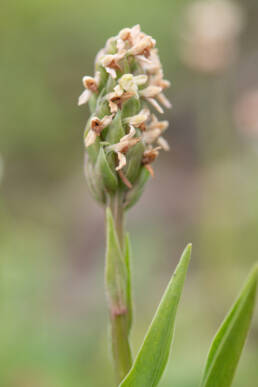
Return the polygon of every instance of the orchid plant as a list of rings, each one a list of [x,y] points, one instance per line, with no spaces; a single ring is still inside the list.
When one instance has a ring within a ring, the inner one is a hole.
[[[137,355],[133,361],[130,345],[130,334],[132,322],[131,271],[131,249],[129,236],[124,230],[124,214],[139,198],[149,177],[154,175],[152,164],[162,150],[169,151],[169,146],[163,135],[168,126],[168,122],[157,117],[152,110],[162,115],[163,107],[170,108],[171,104],[163,92],[170,84],[163,76],[163,71],[154,39],[141,31],[140,26],[122,29],[118,35],[107,40],[105,47],[98,53],[95,62],[95,76],[83,76],[83,84],[85,89],[79,98],[79,105],[89,103],[91,115],[88,120],[85,131],[84,140],[86,151],[85,171],[89,188],[94,198],[106,209],[107,243],[105,267],[105,282],[111,329],[112,351],[117,385],[121,387],[153,387],[158,385],[166,365],[170,351],[174,330],[175,318],[191,255],[191,243],[186,247],[163,296]],[[230,387],[249,328],[254,308],[257,278],[257,265],[252,271],[237,299],[215,336],[209,352],[200,387]]]

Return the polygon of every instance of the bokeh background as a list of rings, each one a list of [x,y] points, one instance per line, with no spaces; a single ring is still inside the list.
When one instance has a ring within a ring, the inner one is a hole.
[[[104,245],[103,209],[99,208],[89,194],[83,174],[84,151],[82,137],[88,113],[87,107],[78,108],[77,99],[82,90],[81,77],[92,74],[94,57],[109,36],[114,35],[123,27],[140,23],[144,31],[156,38],[166,78],[171,80],[172,86],[167,93],[175,106],[164,115],[171,123],[166,135],[171,147],[170,153],[163,153],[155,164],[155,178],[150,181],[141,200],[128,214],[127,221],[133,243],[133,275],[135,302],[135,323],[132,334],[133,347],[136,352],[167,282],[186,243],[193,242],[193,257],[178,315],[173,351],[160,386],[194,387],[198,385],[211,338],[239,290],[250,268],[257,258],[258,236],[258,25],[258,4],[256,0],[242,2],[162,0],[99,1],[2,0],[0,18],[0,99],[0,386],[7,387],[105,387],[114,385],[108,346],[107,315],[103,285]],[[256,387],[258,378],[258,316],[256,312],[251,331],[233,386]]]

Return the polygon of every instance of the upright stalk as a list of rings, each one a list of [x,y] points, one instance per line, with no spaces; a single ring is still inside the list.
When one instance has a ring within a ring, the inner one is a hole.
[[[105,279],[111,325],[112,341],[112,349],[115,366],[117,384],[123,379],[130,369],[132,361],[128,337],[132,320],[130,266],[130,243],[128,235],[124,235],[123,224],[124,210],[133,206],[141,196],[146,182],[153,173],[152,164],[158,156],[161,149],[169,151],[169,146],[163,136],[163,132],[169,126],[166,120],[160,121],[150,108],[156,109],[158,113],[163,113],[162,105],[167,108],[172,107],[163,91],[171,84],[163,76],[163,71],[154,39],[140,30],[140,25],[136,25],[131,28],[124,28],[117,35],[107,40],[104,48],[96,55],[94,76],[84,76],[82,80],[84,89],[78,100],[79,106],[89,102],[90,116],[86,125],[84,136],[84,142],[87,154],[87,161],[85,165],[85,172],[89,188],[94,198],[103,205],[107,206],[107,241]]]
[[[115,370],[117,384],[119,384],[126,375],[131,367],[132,361],[129,339],[128,318],[128,309],[127,304],[120,308],[115,307],[110,303],[109,310],[111,327],[112,343],[112,351]],[[124,211],[122,203],[122,195],[119,191],[110,201],[110,206],[113,217],[115,230],[123,257],[124,260]],[[119,287],[115,290],[119,293],[121,290]],[[125,282],[126,278],[124,278]]]

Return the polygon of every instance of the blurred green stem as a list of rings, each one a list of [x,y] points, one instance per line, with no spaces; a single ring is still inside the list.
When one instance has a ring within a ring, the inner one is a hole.
[[[126,307],[120,310],[113,309],[111,304],[109,309],[110,316],[112,339],[112,351],[117,383],[118,385],[126,375],[130,369],[132,364],[132,360],[130,346],[129,341],[128,318],[128,308]],[[122,254],[124,260],[124,209],[122,203],[122,197],[120,193],[117,193],[110,201],[110,206],[114,221],[115,228]],[[119,292],[119,289],[116,290]]]

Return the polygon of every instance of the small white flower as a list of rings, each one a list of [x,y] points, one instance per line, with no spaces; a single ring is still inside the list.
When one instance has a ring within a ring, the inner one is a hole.
[[[148,130],[151,130],[157,128],[161,130],[162,131],[166,130],[168,128],[169,122],[167,120],[159,121],[155,115],[153,113],[151,116],[151,121],[148,125]]]
[[[170,147],[167,141],[164,137],[159,137],[157,141],[157,142],[164,151],[169,151],[170,149]]]
[[[159,57],[158,52],[158,50],[154,48],[150,52],[150,54],[147,60],[142,60],[142,65],[144,70],[150,74],[154,74],[155,75],[161,72],[162,72],[162,68]],[[139,59],[139,56],[136,57]]]
[[[139,63],[143,68],[145,70],[147,65],[151,65],[151,63],[152,63],[150,59],[145,57],[144,55],[139,55],[135,56],[135,57]]]
[[[134,76],[134,80],[138,86],[143,85],[147,82],[148,78],[148,76],[144,74],[142,74],[140,75]]]
[[[162,108],[154,98],[147,98],[147,101],[161,114],[165,113],[164,112],[163,108]]]
[[[156,142],[160,145],[161,148],[165,150],[169,150],[169,146],[167,142],[161,135],[167,128],[168,126],[168,121],[164,120],[165,121],[158,121],[157,117],[156,117],[153,113],[151,117],[151,121],[147,126],[146,131],[144,131],[142,135],[143,141],[145,143],[148,145],[151,145]]]
[[[172,105],[168,99],[165,95],[164,93],[161,93],[157,95],[157,98],[160,103],[168,109],[169,109],[173,106]]]
[[[95,75],[95,77],[85,76],[83,77],[82,81],[85,88],[84,92],[80,95],[78,102],[78,104],[79,106],[83,104],[87,103],[92,93],[92,92],[96,92],[98,91],[98,87],[100,80],[100,72],[97,71]]]
[[[111,54],[105,55],[99,60],[101,64],[111,76],[114,80],[117,77],[116,70],[121,70],[121,68],[119,64],[119,61],[124,58],[125,54],[126,54],[126,50],[121,50],[119,53],[115,54]]]
[[[118,107],[122,108],[121,107],[122,103],[130,98],[135,95],[138,95],[137,86],[134,82],[133,84],[132,81],[131,77],[125,77],[125,79],[123,75],[119,81],[119,84],[114,87],[114,91],[110,93],[108,93],[106,97],[108,101],[111,113],[115,113],[118,111]]]
[[[121,170],[126,164],[126,158],[125,154],[129,149],[140,141],[139,137],[138,139],[133,136],[137,133],[136,132],[135,128],[132,126],[130,126],[130,130],[128,134],[124,136],[120,139],[119,143],[114,144],[107,147],[106,148],[107,151],[113,151],[117,153],[118,159],[118,165],[116,168],[117,171]]]
[[[161,134],[162,132],[159,128],[155,128],[155,129],[144,131],[142,135],[143,141],[145,143],[149,145],[154,143],[158,138]]]
[[[131,35],[134,42],[137,38],[138,38],[141,33],[141,28],[139,24],[136,25],[131,28]]]
[[[139,94],[143,97],[148,98],[152,98],[157,96],[162,90],[162,88],[158,86],[151,85],[141,90],[140,89]]]
[[[148,109],[142,109],[139,114],[129,117],[125,118],[124,121],[126,123],[133,126],[134,127],[138,127],[148,119],[150,113]]]
[[[90,90],[86,89],[87,90],[84,90],[82,94],[79,97],[78,101],[78,105],[80,106],[88,102],[89,99],[91,95],[92,94]]]
[[[155,148],[149,147],[149,149],[145,150],[143,154],[142,162],[144,165],[148,165],[154,161],[157,157],[159,154],[160,146],[159,146]]]
[[[145,75],[135,76],[131,75],[133,74],[124,74],[119,80],[117,85],[114,87],[114,91],[108,94],[107,97],[108,102],[109,100],[109,106],[112,114],[118,111],[118,106],[122,107],[121,106],[123,102],[134,96],[138,97],[138,86],[139,84],[143,84],[147,81],[147,77]]]
[[[124,50],[125,48],[125,44],[124,40],[123,40],[119,38],[116,43],[118,53]]]
[[[119,80],[119,84],[121,88],[125,91],[133,93],[135,95],[139,94],[138,93],[138,87],[136,82],[134,78],[136,78],[131,74],[124,74]]]
[[[131,29],[129,28],[125,28],[121,30],[118,35],[119,38],[124,41],[130,39],[131,37]]]
[[[107,127],[112,121],[113,117],[113,115],[108,115],[110,116],[105,116],[101,119],[100,119],[97,117],[92,117],[91,122],[91,128],[88,133],[85,139],[85,146],[88,147],[93,144],[96,140],[97,136],[101,136],[100,135],[103,129]]]
[[[91,129],[90,129],[84,141],[85,145],[86,148],[95,143],[97,137],[97,133]]]
[[[145,36],[138,38],[133,47],[128,50],[128,54],[133,55],[144,55],[148,57],[151,49],[155,47],[156,41],[149,36],[145,35]]]
[[[117,85],[114,87],[114,92],[116,96],[121,97],[123,95],[124,91],[122,87],[119,85],[121,84]]]

